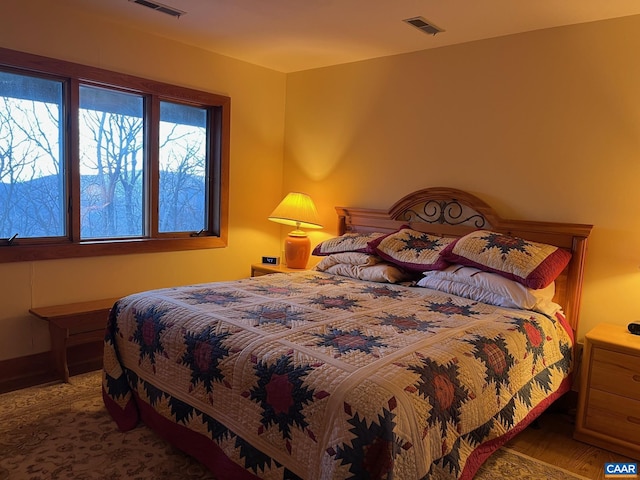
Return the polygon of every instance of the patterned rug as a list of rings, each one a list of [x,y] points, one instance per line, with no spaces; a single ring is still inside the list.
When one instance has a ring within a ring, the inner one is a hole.
[[[67,479],[86,480],[95,479],[122,480],[126,479],[137,480],[215,479],[212,475],[196,461],[172,447],[143,426],[126,433],[119,432],[105,410],[102,402],[99,371],[72,377],[70,384],[53,384],[40,386],[0,395],[0,480],[50,480]],[[586,480],[567,471],[503,447],[490,458],[474,478],[481,480],[504,480],[516,478],[523,480],[553,479]]]

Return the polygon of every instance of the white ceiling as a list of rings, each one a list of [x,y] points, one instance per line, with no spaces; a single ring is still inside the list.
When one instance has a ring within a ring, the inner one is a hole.
[[[56,0],[143,30],[285,73],[415,51],[546,28],[640,14],[640,0],[163,0],[156,2],[187,12],[182,17],[176,18],[125,0]],[[426,34],[401,20],[421,16],[446,31],[435,36]]]

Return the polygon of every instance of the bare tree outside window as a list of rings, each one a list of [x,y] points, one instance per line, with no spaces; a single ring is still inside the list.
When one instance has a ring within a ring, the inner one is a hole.
[[[227,242],[230,99],[224,96],[95,68],[0,48],[0,262],[225,247]]]
[[[205,109],[166,102],[161,102],[160,113],[160,163],[159,232],[173,232],[200,231],[207,228],[205,201],[207,171],[206,166],[206,139],[207,113]]]
[[[63,161],[60,129],[62,110],[62,86],[60,82],[36,78],[29,78],[0,71],[0,238],[10,238],[17,234],[22,238],[63,236],[65,231],[64,202]]]
[[[80,120],[81,226],[81,239],[139,237],[144,235],[143,203],[144,193],[143,189],[144,161],[143,100],[141,96],[107,90],[83,85],[80,89]]]

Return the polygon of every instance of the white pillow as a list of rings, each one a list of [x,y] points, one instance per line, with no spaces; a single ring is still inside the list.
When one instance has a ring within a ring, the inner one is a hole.
[[[339,264],[344,264],[362,266],[370,266],[382,262],[381,258],[377,256],[369,254],[356,252],[345,252],[343,253],[338,253],[323,257],[321,261],[315,266],[315,270],[324,271],[330,267]]]
[[[386,263],[380,263],[375,265],[369,266],[342,264],[337,264],[332,266],[325,270],[325,272],[333,274],[367,281],[389,283],[396,283],[408,280],[410,276],[393,265]]]
[[[467,298],[484,303],[510,308],[533,310],[552,316],[562,308],[552,301],[555,293],[555,284],[553,283],[542,289],[535,290],[526,287],[519,283],[494,273],[485,272],[475,268],[458,265],[451,265],[444,270],[424,272],[424,276],[416,285]]]
[[[367,281],[395,283],[408,280],[410,276],[395,266],[383,261],[381,258],[374,255],[356,252],[346,252],[330,255],[325,257],[315,266],[315,270],[322,271],[329,273]]]

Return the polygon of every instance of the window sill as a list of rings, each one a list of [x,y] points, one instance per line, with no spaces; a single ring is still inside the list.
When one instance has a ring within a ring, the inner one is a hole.
[[[69,258],[94,257],[99,256],[151,253],[217,248],[227,247],[227,239],[222,237],[210,236],[199,237],[160,239],[138,239],[104,242],[94,242],[57,244],[23,245],[17,244],[0,246],[0,263],[46,260]]]

